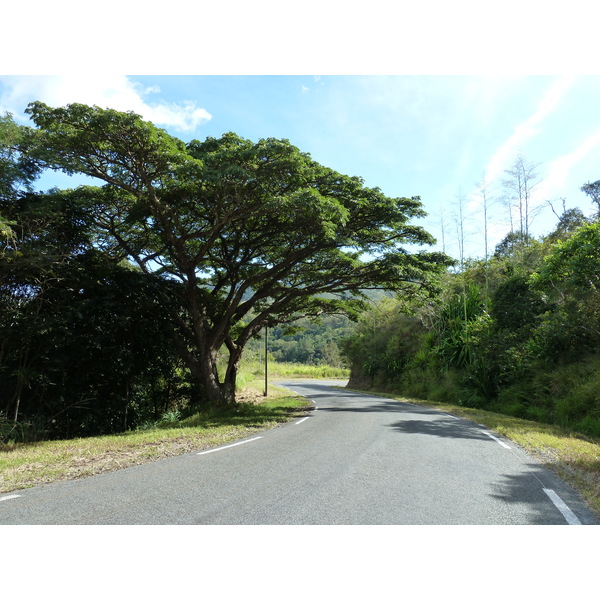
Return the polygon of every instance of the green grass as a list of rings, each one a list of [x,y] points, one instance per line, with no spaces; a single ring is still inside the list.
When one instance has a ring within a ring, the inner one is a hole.
[[[591,509],[600,519],[600,439],[583,435],[565,428],[498,413],[440,402],[408,398],[391,394],[376,394],[397,400],[432,407],[451,414],[468,419],[484,426],[511,440],[555,472],[581,494]]]
[[[13,443],[0,446],[0,494],[55,481],[86,477],[189,452],[200,451],[231,442],[271,428],[305,414],[311,405],[308,401],[276,386],[270,386],[268,398],[264,398],[257,390],[256,382],[250,382],[243,399],[236,407],[202,412],[177,422],[161,422],[151,428],[114,435],[67,440],[30,443]]]

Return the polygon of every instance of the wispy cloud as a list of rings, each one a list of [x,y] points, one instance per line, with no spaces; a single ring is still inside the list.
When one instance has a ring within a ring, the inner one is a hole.
[[[153,99],[152,95],[161,92],[156,86],[146,87],[132,81],[125,75],[69,76],[14,76],[0,77],[0,112],[10,112],[19,120],[25,120],[23,112],[29,102],[39,100],[51,106],[61,106],[77,102],[125,111],[132,111],[155,124],[172,128],[181,131],[192,131],[213,117],[203,108],[196,106],[193,102],[171,103],[158,99]]]
[[[572,169],[583,160],[595,149],[600,145],[600,130],[588,136],[572,151],[555,159],[549,164],[547,177],[539,184],[536,190],[537,197],[548,200],[553,190],[560,189],[564,186]],[[581,181],[582,185],[586,182]]]
[[[527,119],[516,126],[513,133],[496,151],[485,168],[485,180],[490,181],[496,180],[510,164],[525,142],[539,133],[541,123],[558,108],[563,98],[575,82],[576,76],[563,76],[556,79],[546,91],[536,111]]]

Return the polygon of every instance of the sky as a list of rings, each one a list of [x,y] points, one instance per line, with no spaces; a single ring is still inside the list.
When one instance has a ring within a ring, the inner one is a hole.
[[[536,167],[531,207],[538,210],[530,229],[537,237],[550,233],[558,221],[553,211],[577,207],[587,215],[594,209],[588,196],[580,190],[582,184],[600,179],[600,76],[454,75],[189,75],[90,75],[0,76],[0,112],[10,112],[19,123],[30,123],[24,111],[28,103],[38,99],[54,107],[76,102],[133,111],[184,141],[217,137],[230,131],[253,141],[268,137],[285,138],[318,162],[341,173],[361,177],[367,187],[377,187],[391,197],[420,197],[428,217],[417,221],[438,239],[437,247],[458,258],[459,202],[462,206],[466,257],[484,256],[484,218],[478,184],[487,182],[489,252],[510,230],[508,211],[502,197],[506,192],[502,182],[519,154]],[[67,177],[43,178],[43,184],[74,185]]]

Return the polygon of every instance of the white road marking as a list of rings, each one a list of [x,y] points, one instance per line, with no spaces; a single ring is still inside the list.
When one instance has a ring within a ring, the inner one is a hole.
[[[257,437],[253,438],[239,442],[220,447],[205,451],[197,453],[199,455],[201,455],[219,451],[243,444],[261,439],[262,439],[262,435]]]
[[[543,488],[543,490],[558,509],[563,515],[565,519],[569,525],[581,525],[580,521],[564,502],[553,490],[549,489]]]
[[[457,417],[453,415],[446,413],[441,413],[442,415],[455,419],[459,420],[459,417]]]
[[[7,500],[13,499],[21,497],[20,495],[11,495],[7,496],[0,498],[0,502]]]
[[[300,420],[295,423],[297,425],[298,425],[304,422],[305,421],[311,417],[309,417],[307,416]]]
[[[509,446],[497,438],[493,435],[486,431],[483,431],[481,432],[488,436],[494,440],[499,444],[504,447],[510,450],[511,449],[510,446]]]

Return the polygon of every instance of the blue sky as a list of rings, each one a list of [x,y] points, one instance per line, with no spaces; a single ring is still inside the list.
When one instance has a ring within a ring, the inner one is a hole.
[[[464,199],[467,255],[472,257],[484,255],[482,202],[475,194],[477,183],[486,178],[491,201],[503,194],[501,182],[518,153],[539,166],[532,204],[541,210],[532,223],[532,232],[538,236],[550,232],[557,221],[547,201],[560,213],[563,197],[567,208],[579,207],[588,215],[593,207],[580,188],[584,183],[600,179],[600,76],[450,75],[333,75],[279,75],[133,76],[96,74],[55,76],[13,75],[0,77],[0,112],[10,111],[19,122],[27,123],[23,110],[29,101],[40,100],[57,107],[76,101],[134,111],[185,141],[220,135],[231,130],[252,141],[268,137],[285,138],[319,162],[342,173],[363,177],[367,186],[378,187],[389,196],[420,196],[429,216],[421,222],[453,256],[458,256],[456,231],[458,198]],[[508,209],[499,201],[491,207],[488,228],[490,249],[509,231]],[[66,178],[57,178],[57,185],[68,185]]]

